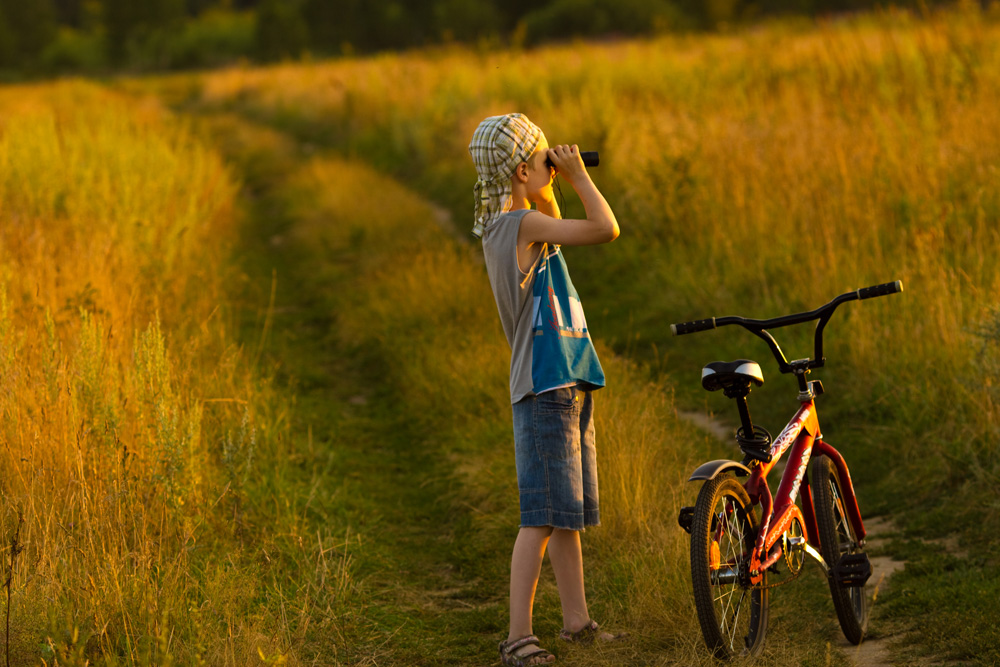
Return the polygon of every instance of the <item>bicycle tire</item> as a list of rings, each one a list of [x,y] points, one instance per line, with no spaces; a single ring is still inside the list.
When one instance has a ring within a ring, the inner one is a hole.
[[[736,479],[723,475],[706,482],[700,490],[693,514],[691,536],[691,564],[694,598],[700,625],[705,643],[717,658],[724,659],[757,655],[763,646],[768,620],[768,590],[750,586],[747,571],[757,532],[757,518],[746,491]],[[713,563],[713,544],[718,548]]]
[[[859,546],[854,529],[849,520],[844,509],[842,488],[833,462],[826,457],[818,457],[813,464],[813,498],[820,543],[820,552],[829,566],[834,567],[843,555],[863,552],[863,548]],[[842,630],[847,640],[856,645],[861,643],[867,630],[869,607],[864,586],[845,586],[838,583],[832,575],[828,579],[835,610]]]

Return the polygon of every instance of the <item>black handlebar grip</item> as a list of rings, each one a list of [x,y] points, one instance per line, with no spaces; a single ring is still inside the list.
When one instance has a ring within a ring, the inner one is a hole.
[[[671,324],[671,330],[674,335],[682,335],[716,328],[716,320],[714,317],[709,319]]]
[[[858,298],[862,300],[870,298],[883,296],[901,292],[903,291],[902,281],[898,280],[893,282],[864,288],[857,290]]]
[[[581,151],[580,155],[584,165],[587,167],[594,167],[599,166],[600,160],[598,151]],[[546,166],[550,168],[554,168],[554,165],[550,159],[546,157]]]

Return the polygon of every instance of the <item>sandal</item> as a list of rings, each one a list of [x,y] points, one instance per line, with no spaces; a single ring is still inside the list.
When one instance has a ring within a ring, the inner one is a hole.
[[[599,625],[595,621],[591,620],[582,628],[576,632],[572,632],[567,629],[562,629],[560,633],[560,638],[565,641],[572,643],[583,645],[591,645],[596,639],[602,642],[613,642],[622,640],[629,636],[627,632],[615,634],[605,633],[606,637],[601,637],[601,633]]]
[[[540,647],[538,637],[530,635],[514,641],[502,641],[499,645],[499,651],[502,665],[510,667],[525,667],[532,665],[549,664],[553,661],[539,662],[531,662],[538,659],[546,660],[552,653]],[[527,646],[535,646],[536,650],[518,656],[515,652]]]

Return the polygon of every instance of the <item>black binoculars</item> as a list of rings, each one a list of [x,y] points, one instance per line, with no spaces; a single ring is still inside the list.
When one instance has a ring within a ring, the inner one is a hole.
[[[595,167],[599,165],[599,153],[596,151],[581,151],[580,155],[584,165],[588,167]],[[546,166],[550,168],[555,168],[555,167],[550,158],[546,158]]]

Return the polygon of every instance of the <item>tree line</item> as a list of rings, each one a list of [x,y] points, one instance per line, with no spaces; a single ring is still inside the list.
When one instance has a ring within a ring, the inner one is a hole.
[[[11,73],[49,73],[69,71],[155,70],[209,67],[236,61],[265,62],[311,54],[329,56],[411,48],[451,42],[491,45],[533,45],[549,40],[610,35],[637,36],[676,31],[709,30],[774,14],[816,15],[861,10],[886,3],[871,0],[141,0],[0,0],[0,71]],[[934,4],[918,0],[895,0],[894,6]]]

